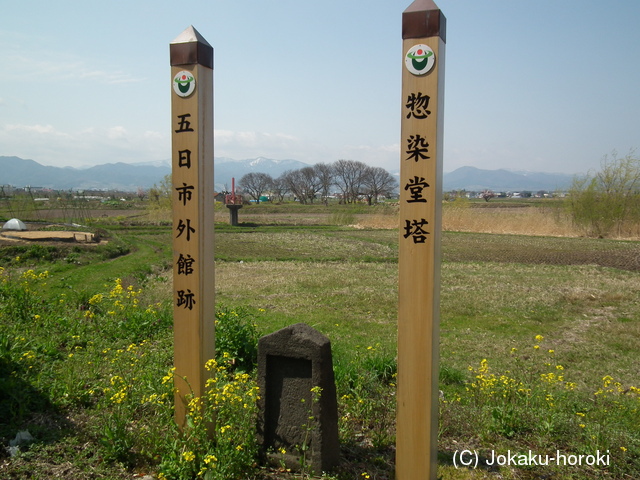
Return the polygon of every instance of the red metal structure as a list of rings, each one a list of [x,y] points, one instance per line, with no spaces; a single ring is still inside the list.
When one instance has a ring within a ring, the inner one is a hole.
[[[241,195],[236,195],[235,190],[235,178],[232,178],[232,191],[231,193],[226,195],[225,198],[225,205],[241,205],[243,204],[243,200]]]

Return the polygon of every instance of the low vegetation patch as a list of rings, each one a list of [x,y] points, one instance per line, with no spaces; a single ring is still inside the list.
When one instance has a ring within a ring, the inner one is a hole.
[[[217,353],[207,365],[213,377],[203,398],[190,398],[187,429],[178,432],[173,420],[171,261],[169,226],[115,227],[110,233],[124,249],[112,257],[97,251],[10,252],[0,258],[0,465],[2,478],[126,479],[147,474],[166,479],[300,479],[284,468],[268,468],[257,465],[255,440],[256,346],[258,337],[296,322],[305,322],[331,337],[338,396],[342,465],[324,479],[394,479],[397,282],[397,230],[356,228],[327,222],[309,229],[281,224],[218,228],[216,239]],[[443,236],[440,390],[439,474],[443,479],[640,478],[639,386],[640,286],[637,242],[449,232]],[[510,453],[588,456],[607,451],[608,465],[489,465],[492,456]],[[484,460],[479,469],[454,468],[454,457],[463,450],[476,452]],[[29,431],[30,439],[12,447],[19,431]],[[214,414],[216,438],[205,434]]]

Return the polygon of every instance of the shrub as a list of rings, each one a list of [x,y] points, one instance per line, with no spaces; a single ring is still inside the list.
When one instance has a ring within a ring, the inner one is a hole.
[[[225,356],[231,359],[230,362],[233,367],[244,371],[251,371],[257,364],[257,350],[258,340],[260,336],[257,327],[248,311],[241,308],[234,309],[223,306],[218,306],[216,310],[216,355],[219,359]]]
[[[614,235],[622,235],[640,221],[640,157],[634,157],[631,153],[623,158],[618,158],[614,151],[611,157],[605,156],[601,165],[601,171],[579,178],[574,179],[567,205],[570,214],[575,224],[584,230],[586,235],[596,237],[604,237]]]

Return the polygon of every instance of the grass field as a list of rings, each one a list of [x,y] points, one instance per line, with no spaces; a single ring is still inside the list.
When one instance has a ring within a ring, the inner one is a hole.
[[[439,474],[443,479],[490,478],[521,479],[640,478],[640,391],[638,387],[640,332],[640,242],[551,236],[549,221],[533,232],[531,224],[505,209],[500,233],[474,233],[474,224],[444,233],[441,296],[441,401]],[[171,363],[171,252],[169,227],[121,220],[104,225],[111,237],[108,248],[59,247],[54,249],[3,247],[0,321],[0,401],[6,414],[0,423],[0,438],[6,446],[19,430],[28,430],[36,439],[13,458],[0,448],[0,478],[133,478],[133,474],[163,474],[167,478],[241,478],[270,479],[294,477],[281,469],[257,469],[232,443],[244,441],[250,454],[251,412],[220,412],[218,418],[237,422],[246,436],[211,445],[196,437],[179,436],[172,427],[166,380]],[[390,208],[342,210],[289,208],[280,216],[276,207],[240,211],[243,227],[226,226],[224,211],[216,213],[216,296],[222,344],[230,356],[238,356],[257,335],[269,333],[292,323],[305,322],[329,336],[332,342],[339,401],[343,466],[329,478],[343,480],[359,478],[391,479],[393,472],[398,231],[392,227],[395,216]],[[481,455],[519,453],[587,455],[608,451],[608,465],[514,467],[458,469],[453,466],[454,455],[465,448]],[[244,464],[245,471],[216,476],[224,458],[229,465]],[[232,329],[224,323],[230,316],[240,323],[244,336],[225,337]],[[515,235],[520,225],[527,225],[526,235]],[[241,378],[229,374],[224,381],[241,382]],[[213,455],[220,460],[214,469]]]

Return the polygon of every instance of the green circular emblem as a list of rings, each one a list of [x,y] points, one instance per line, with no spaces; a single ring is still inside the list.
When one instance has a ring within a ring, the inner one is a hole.
[[[191,95],[195,90],[196,86],[196,82],[194,77],[191,72],[183,70],[179,72],[174,76],[173,81],[173,89],[176,94],[181,97],[187,97]]]
[[[413,75],[424,75],[430,72],[433,68],[435,64],[435,54],[429,46],[422,44],[418,44],[410,48],[405,55],[405,66]]]

